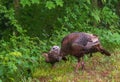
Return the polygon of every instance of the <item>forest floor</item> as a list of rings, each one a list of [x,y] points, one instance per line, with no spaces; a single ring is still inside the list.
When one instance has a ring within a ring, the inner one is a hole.
[[[52,67],[48,64],[49,65],[44,65],[44,67],[39,67],[41,68],[36,69],[35,73],[33,75],[34,78],[37,78],[37,81],[34,82],[120,82],[120,52],[118,49],[116,52],[112,53],[112,55],[108,57],[109,56],[105,56],[99,53],[93,54],[93,57],[89,58],[84,58],[85,66],[85,70],[81,70],[81,69],[77,72],[75,72],[75,67],[77,63],[77,60],[74,58],[69,60],[65,62],[66,61],[63,61],[56,63],[54,67]]]

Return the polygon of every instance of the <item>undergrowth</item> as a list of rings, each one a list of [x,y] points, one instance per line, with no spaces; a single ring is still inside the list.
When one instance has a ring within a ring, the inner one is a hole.
[[[34,79],[32,79],[32,81],[35,80],[39,82],[119,82],[120,80],[120,54],[119,50],[117,51],[116,51],[109,57],[103,55],[98,53],[94,54],[92,58],[89,58],[85,59],[84,57],[85,65],[85,70],[81,70],[81,69],[76,73],[74,70],[77,63],[76,59],[74,57],[72,62],[72,60],[69,60],[65,62],[63,61],[56,63],[54,67],[53,68],[50,64],[46,64],[46,66],[37,68],[35,72],[33,74]]]

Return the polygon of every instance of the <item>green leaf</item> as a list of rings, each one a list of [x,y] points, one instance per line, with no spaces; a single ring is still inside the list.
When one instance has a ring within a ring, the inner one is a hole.
[[[91,4],[91,1],[90,3],[91,0],[87,0],[85,1],[89,4]]]
[[[47,1],[46,3],[46,7],[49,9],[55,8],[55,4],[51,1]]]
[[[106,2],[106,0],[102,0],[102,3],[105,4]]]
[[[100,11],[96,10],[95,9],[92,13],[92,15],[97,22],[101,21],[100,20]]]
[[[27,5],[30,6],[30,5],[35,3],[39,4],[39,0],[20,0],[20,4],[21,3],[23,7]]]
[[[26,5],[30,6],[31,4],[30,0],[20,0],[20,2],[24,8],[25,4]]]
[[[1,78],[0,81],[1,82],[2,82]]]
[[[65,16],[64,18],[65,22],[68,22],[69,20],[69,18]]]
[[[55,1],[57,5],[57,6],[61,6],[62,8],[63,4],[63,0],[55,0]]]
[[[4,72],[4,68],[5,69],[1,64],[0,71],[0,76],[3,76]]]
[[[40,1],[38,0],[31,0],[32,3],[35,3],[39,4]]]

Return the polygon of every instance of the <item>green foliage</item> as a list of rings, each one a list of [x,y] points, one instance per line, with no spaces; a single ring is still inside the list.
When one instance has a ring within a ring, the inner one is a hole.
[[[2,35],[4,38],[4,35],[7,39],[9,33],[10,34],[12,33],[9,31],[13,30],[11,29],[15,27],[12,27],[15,25],[13,24],[15,20],[14,19],[14,10],[12,9],[7,9],[5,6],[1,5],[0,6],[0,22],[1,20],[0,25],[0,39]]]
[[[93,16],[93,17],[97,23],[100,22],[100,11],[98,10],[93,10],[93,13],[92,11],[91,16]]]
[[[63,0],[55,0],[57,6],[63,7]]]
[[[20,2],[24,8],[27,4],[29,6],[36,3],[37,4],[41,3],[40,2],[40,0],[20,0]]]
[[[46,2],[46,6],[48,9],[52,9],[56,7],[54,6],[58,6],[63,7],[63,0],[56,0],[54,1],[48,1]]]
[[[20,24],[25,25],[22,27],[24,27],[28,30],[28,34],[30,34],[30,36],[39,36],[40,39],[48,40],[48,37],[51,41],[51,37],[54,38],[56,38],[54,33],[59,32],[62,34],[61,32],[66,32],[66,34],[69,32],[73,32],[77,31],[82,32],[88,32],[93,33],[93,30],[99,31],[103,30],[105,34],[106,31],[111,31],[111,33],[119,32],[119,16],[118,16],[115,11],[117,9],[114,7],[111,8],[105,0],[101,2],[103,3],[100,4],[104,4],[103,6],[99,8],[99,5],[97,6],[94,5],[96,4],[89,0],[83,0],[77,1],[71,0],[67,1],[61,0],[51,0],[47,1],[41,1],[41,4],[37,5],[31,5],[31,7],[27,7],[21,8],[21,10],[19,14],[23,16],[19,18],[19,20]],[[99,35],[101,35],[104,33],[99,32]],[[57,38],[61,39],[62,37],[58,35],[59,37]],[[112,2],[113,1],[108,2],[111,4]],[[60,31],[62,28],[63,30],[64,31]],[[66,31],[63,29],[67,29],[67,31]],[[116,2],[113,2],[116,4],[117,0]],[[29,12],[30,11],[32,12]],[[25,21],[22,21],[23,20]],[[99,29],[96,29],[97,28]]]
[[[46,7],[49,9],[55,8],[55,4],[51,1],[47,1],[46,3]]]
[[[117,24],[119,23],[115,21],[119,21],[119,17],[114,13],[116,12],[113,12],[110,8],[106,7],[105,6],[101,12],[101,18],[104,25],[106,25],[106,28],[108,24],[110,29],[111,27],[111,30],[115,30],[115,28],[117,28],[119,24]]]
[[[33,73],[35,68],[38,66],[39,66],[39,62],[41,57],[40,54],[39,39],[35,38],[31,38],[25,35],[21,35],[17,36],[13,35],[14,36],[11,36],[9,41],[7,41],[1,40],[0,43],[1,44],[0,47],[0,74],[1,80],[5,81],[9,81],[16,82],[17,80],[21,80],[24,77],[28,78],[26,77],[32,76],[32,72]]]

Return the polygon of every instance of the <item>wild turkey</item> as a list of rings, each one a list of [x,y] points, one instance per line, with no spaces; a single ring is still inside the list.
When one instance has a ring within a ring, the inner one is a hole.
[[[76,33],[72,33],[64,37],[61,43],[61,49],[55,54],[54,55],[58,57],[54,57],[54,60],[59,60],[59,61],[63,58],[65,58],[65,56],[70,55],[71,55],[75,56],[78,60],[78,64],[76,65],[76,69],[77,71],[80,66],[80,58],[84,56],[85,54],[89,54],[89,53],[91,54],[95,52],[99,52],[108,56],[110,56],[110,53],[104,49],[100,43],[98,36],[93,34],[90,34],[82,32],[74,32]],[[84,69],[84,62],[82,62],[82,69]],[[49,55],[48,59],[50,59],[52,54],[51,55],[47,54]],[[53,51],[54,53],[54,50]]]
[[[63,58],[59,56],[60,52],[60,50],[59,46],[53,46],[49,52],[47,53],[43,53],[43,55],[45,58],[46,62],[51,63],[53,66],[54,64],[54,63],[58,62]]]

